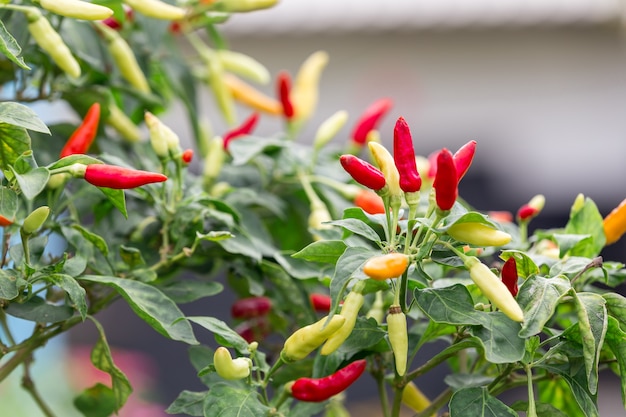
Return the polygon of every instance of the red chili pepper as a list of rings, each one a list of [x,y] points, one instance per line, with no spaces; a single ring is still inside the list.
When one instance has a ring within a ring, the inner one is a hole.
[[[282,107],[283,114],[286,119],[290,120],[294,117],[295,111],[290,97],[291,87],[291,78],[289,74],[285,71],[281,71],[277,77],[277,81],[278,97]]]
[[[394,161],[400,175],[400,188],[406,193],[417,192],[421,189],[422,181],[417,169],[413,144],[412,138],[409,127],[404,118],[400,116],[395,125],[394,132],[393,151]]]
[[[249,297],[237,300],[231,307],[231,314],[233,318],[241,319],[245,319],[267,315],[272,307],[272,303],[269,298],[262,296],[255,296],[253,297]]]
[[[0,215],[0,227],[4,227],[9,226],[14,222],[2,215]]]
[[[301,378],[297,379],[291,388],[292,397],[301,401],[314,402],[322,402],[342,392],[346,389],[360,377],[366,368],[366,360],[362,359],[354,362],[326,377],[316,379],[310,378]]]
[[[312,293],[309,297],[312,305],[315,311],[318,312],[329,313],[332,303],[331,297],[329,295],[317,293]]]
[[[369,214],[385,214],[385,209],[384,204],[382,199],[379,195],[374,192],[370,190],[362,189],[358,193],[354,199],[355,206],[360,207],[364,211]]]
[[[504,264],[501,271],[501,275],[502,281],[513,296],[514,297],[518,294],[518,275],[516,265],[516,261],[514,257],[510,257]]]
[[[256,126],[258,122],[259,117],[259,113],[255,112],[244,121],[240,126],[233,129],[224,134],[223,139],[223,143],[224,149],[227,149],[230,141],[238,137],[250,134]]]
[[[75,154],[82,154],[86,153],[96,137],[100,116],[100,105],[98,102],[94,102],[87,112],[82,122],[72,134],[61,151],[60,156],[61,158]]]
[[[187,149],[182,153],[181,158],[181,159],[185,164],[189,164],[192,160],[194,155],[194,153],[193,149]]]
[[[249,343],[251,343],[255,341],[259,342],[268,336],[271,332],[271,327],[269,322],[265,316],[261,316],[250,319],[243,322],[233,329],[241,336],[241,337]]]
[[[458,178],[459,182],[465,174],[469,168],[472,162],[475,153],[476,145],[477,144],[475,140],[471,140],[464,145],[455,153],[453,157],[457,173]]]
[[[517,218],[522,221],[527,220],[536,216],[539,212],[539,210],[527,204],[523,204],[519,209],[517,213]]]
[[[444,147],[439,153],[437,157],[437,169],[433,185],[436,190],[436,203],[440,210],[447,211],[451,209],[458,196],[458,178],[452,153]]]
[[[351,154],[345,154],[340,157],[340,162],[345,171],[352,176],[353,179],[360,184],[373,190],[378,191],[384,188],[386,184],[385,178],[382,172],[377,168],[365,161]]]
[[[102,23],[111,28],[111,29],[118,30],[122,28],[122,23],[114,17],[112,16],[102,20]],[[125,14],[126,21],[132,22],[134,17],[133,12],[133,11],[130,7],[124,6]]]
[[[376,128],[386,113],[390,110],[394,103],[389,99],[384,98],[376,101],[369,106],[365,110],[357,121],[351,136],[353,142],[359,146],[363,146],[367,141],[368,133]]]
[[[92,164],[87,166],[84,175],[84,179],[91,184],[100,187],[105,187],[115,189],[129,189],[139,187],[147,184],[166,181],[167,177],[163,174],[131,169],[123,167],[103,164]]]
[[[433,179],[435,178],[437,169],[437,160],[438,152],[432,152],[428,157],[428,172],[427,174],[428,178]]]

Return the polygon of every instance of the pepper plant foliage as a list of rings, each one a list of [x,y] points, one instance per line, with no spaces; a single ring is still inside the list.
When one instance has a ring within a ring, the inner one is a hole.
[[[349,138],[333,138],[350,118],[342,111],[333,116],[309,139],[301,132],[316,107],[318,82],[329,58],[323,51],[311,54],[297,74],[270,74],[260,62],[228,49],[218,25],[242,12],[272,6],[273,0],[192,0],[170,4],[111,0],[88,3],[76,0],[24,2],[18,0],[0,5],[3,101],[0,105],[0,237],[0,382],[15,372],[30,381],[32,355],[57,335],[77,326],[96,326],[99,336],[91,355],[93,366],[111,375],[111,385],[88,387],[74,403],[85,416],[109,416],[123,407],[133,388],[113,358],[97,314],[120,299],[162,336],[189,345],[190,358],[207,390],[200,392],[183,391],[167,410],[169,414],[261,416],[346,415],[341,392],[366,369],[380,393],[381,416],[397,416],[405,405],[421,417],[449,411],[451,416],[518,416],[598,415],[598,372],[607,368],[620,375],[622,397],[626,405],[626,299],[612,290],[626,279],[622,264],[599,258],[604,246],[624,233],[624,207],[604,219],[591,199],[579,195],[563,228],[528,233],[528,223],[541,212],[543,198],[534,198],[515,218],[477,211],[456,198],[458,183],[471,164],[476,142],[454,153],[444,148],[433,159],[415,158],[408,123],[398,118],[393,147],[375,143],[377,122],[393,107],[390,99],[381,99],[364,110]],[[45,124],[27,104],[40,101],[64,102],[82,119],[97,102],[99,122]],[[215,297],[228,290],[240,298],[227,322],[210,315],[187,317],[179,306],[199,299]],[[174,129],[157,118],[176,103],[183,103],[192,136],[186,139],[196,151],[183,150]],[[447,388],[436,397],[427,399],[419,390],[437,364],[448,363]],[[252,136],[258,118],[282,118],[285,129],[268,138]],[[30,338],[15,340],[8,316],[37,323]],[[207,115],[199,109],[199,91],[212,93],[220,113]],[[500,395],[516,387],[528,387],[528,399],[505,405]],[[23,385],[47,416],[56,415],[31,382]],[[208,132],[207,123],[221,117],[233,128],[228,132]],[[423,347],[437,341],[447,346],[432,357],[425,357]],[[195,335],[208,332],[215,336],[215,346],[201,346]],[[267,85],[276,78],[275,94]],[[227,289],[217,280],[225,276]]]

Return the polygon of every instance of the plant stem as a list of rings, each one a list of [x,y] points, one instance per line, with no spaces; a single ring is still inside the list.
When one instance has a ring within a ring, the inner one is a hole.
[[[402,403],[402,392],[404,388],[404,385],[396,385],[394,388],[394,398],[392,406],[392,414],[391,412],[392,417],[399,417]]]
[[[384,376],[384,369],[382,364],[380,355],[376,355],[375,359],[376,367],[371,373],[376,381],[381,407],[383,413],[383,417],[390,417],[389,412],[389,404],[387,392],[385,385]]]
[[[30,372],[30,366],[32,362],[32,351],[24,361],[24,374],[22,378],[22,386],[31,396],[42,412],[46,417],[55,417],[55,415],[47,404],[46,404],[36,388],[34,382],[31,377]]]
[[[533,379],[532,370],[531,366],[527,364],[525,368],[527,374],[528,394],[528,408],[526,416],[529,417],[537,417],[534,395],[533,384]]]
[[[429,417],[433,415],[437,411],[442,408],[446,404],[447,404],[451,397],[453,393],[451,388],[448,388],[433,400],[429,406],[420,412],[414,417]]]

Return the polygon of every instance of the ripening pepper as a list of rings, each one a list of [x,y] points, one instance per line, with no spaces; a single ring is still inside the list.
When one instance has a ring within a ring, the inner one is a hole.
[[[41,7],[55,14],[76,19],[91,20],[100,20],[108,18],[113,15],[114,12],[110,8],[80,0],[38,0]]]
[[[53,28],[48,20],[41,13],[37,8],[29,8],[26,15],[28,22],[28,29],[31,35],[40,48],[49,54],[52,59],[65,73],[74,78],[80,77],[81,73],[81,69],[79,64],[57,31]]]
[[[272,302],[268,297],[260,296],[254,296],[236,300],[231,307],[231,314],[233,318],[240,319],[247,319],[260,316],[267,315],[270,311],[272,307]]]
[[[339,314],[346,318],[344,325],[330,336],[322,348],[320,352],[323,355],[328,355],[336,351],[351,334],[357,319],[359,311],[365,301],[362,292],[364,286],[363,281],[360,281],[350,293],[346,297]]]
[[[223,74],[222,79],[224,86],[233,99],[251,108],[267,114],[277,116],[282,113],[282,106],[278,101],[264,94],[235,76],[231,74]]]
[[[222,63],[224,70],[234,73],[260,84],[267,84],[270,80],[270,74],[265,66],[253,58],[245,54],[225,49],[220,49],[215,52],[216,56]]]
[[[75,154],[84,154],[88,151],[96,136],[100,117],[100,105],[98,102],[94,102],[90,107],[81,123],[72,134],[60,152],[60,158]]]
[[[411,133],[408,125],[402,116],[396,122],[394,129],[393,152],[394,161],[400,176],[399,184],[401,189],[406,193],[414,193],[419,192],[422,184],[422,180],[418,172],[416,162],[413,143]]]
[[[388,334],[389,340],[394,356],[396,371],[399,376],[403,376],[406,372],[408,356],[408,337],[406,316],[398,305],[392,305],[386,318],[388,329]]]
[[[329,312],[332,304],[332,300],[330,296],[326,294],[315,293],[311,293],[309,296],[310,301],[313,308],[316,312],[320,312],[327,313]]]
[[[310,55],[302,64],[296,76],[293,87],[290,93],[290,97],[295,111],[295,118],[301,121],[308,120],[314,112],[317,105],[318,98],[319,80],[322,72],[328,62],[328,54],[324,51],[317,51]]]
[[[0,227],[5,227],[9,226],[13,224],[13,221],[2,215],[0,215]]]
[[[277,93],[279,100],[281,104],[282,112],[284,116],[287,120],[291,120],[294,116],[295,113],[292,101],[290,96],[291,90],[291,78],[289,74],[285,71],[281,71],[277,77]]]
[[[527,222],[538,215],[544,207],[545,203],[545,198],[543,195],[539,194],[533,197],[529,202],[525,204],[520,207],[517,213],[517,220]]]
[[[386,180],[382,172],[377,168],[365,161],[351,154],[345,154],[340,157],[340,162],[345,171],[358,183],[375,191],[382,192],[386,185]]]
[[[392,100],[385,98],[376,101],[366,108],[357,121],[351,135],[351,140],[356,146],[361,147],[367,143],[368,139],[367,137],[370,131],[375,130],[382,119],[386,115],[393,105]]]
[[[515,297],[518,292],[518,275],[517,270],[516,261],[514,257],[509,257],[505,262],[503,266],[501,271],[501,275],[502,281],[508,289],[512,296]]]
[[[384,146],[379,143],[370,141],[368,145],[370,152],[384,176],[388,189],[388,194],[392,201],[392,208],[394,201],[399,205],[401,202],[402,191],[400,187],[400,176],[392,156]]]
[[[280,354],[281,359],[287,362],[291,362],[303,359],[309,355],[314,350],[324,343],[333,333],[343,326],[346,318],[336,313],[328,322],[328,316],[323,317],[319,321],[296,330],[285,342],[282,350]]]
[[[353,202],[355,206],[359,207],[365,212],[369,214],[385,214],[385,208],[384,203],[381,197],[376,193],[370,190],[360,189],[354,198]]]
[[[447,229],[446,233],[457,241],[471,244],[477,246],[502,246],[508,244],[512,238],[510,234],[481,223],[474,222],[455,223]]]
[[[86,166],[81,164],[75,164],[71,174],[76,177],[83,178],[91,184],[100,187],[105,187],[115,189],[129,189],[139,187],[148,184],[166,181],[167,177],[162,174],[133,169],[117,166],[102,164],[91,164]]]
[[[507,287],[485,264],[481,263],[479,259],[475,257],[465,257],[464,264],[469,270],[471,278],[485,296],[498,308],[506,315],[513,320],[521,323],[524,319],[523,313],[519,305]]]
[[[364,358],[353,362],[345,367],[326,377],[314,379],[312,378],[299,378],[290,386],[291,394],[297,400],[309,402],[322,402],[344,391],[362,375],[366,368],[367,361]]]
[[[133,9],[142,14],[148,17],[165,20],[182,20],[186,15],[185,9],[169,4],[159,0],[124,0],[124,2]]]
[[[21,230],[21,234],[24,236],[28,236],[34,233],[44,224],[48,217],[50,213],[50,208],[47,206],[41,206],[34,210],[27,216],[23,222]]]
[[[234,380],[246,378],[250,375],[252,364],[250,358],[240,357],[233,359],[227,348],[220,346],[215,351],[213,359],[213,364],[218,375],[227,380]]]
[[[458,181],[460,181],[463,177],[469,168],[472,162],[475,152],[477,141],[471,140],[461,147],[453,156],[454,161],[457,174]]]
[[[402,275],[408,266],[409,258],[407,255],[400,253],[390,253],[383,255],[375,256],[369,259],[363,266],[363,272],[370,278],[378,281],[389,279],[396,278]]]
[[[231,140],[232,140],[242,136],[249,135],[255,128],[258,123],[259,118],[259,114],[255,112],[251,115],[239,126],[235,128],[230,130],[223,135],[223,146],[226,151]]]
[[[606,239],[606,245],[612,244],[618,241],[626,231],[626,199],[625,199],[604,218],[603,223],[604,232]]]
[[[437,165],[435,177],[433,184],[436,192],[436,203],[440,210],[444,211],[448,211],[453,207],[458,195],[458,178],[452,153],[448,149],[444,148],[437,154]]]

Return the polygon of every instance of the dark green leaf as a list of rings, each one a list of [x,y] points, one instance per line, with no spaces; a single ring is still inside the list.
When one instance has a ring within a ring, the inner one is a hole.
[[[276,139],[271,139],[252,136],[239,138],[235,141],[230,142],[229,147],[229,152],[233,157],[233,165],[245,165],[258,155],[270,151],[275,151],[286,146],[286,142],[284,140]]]
[[[457,373],[455,374],[449,374],[444,378],[444,382],[449,386],[455,390],[459,390],[463,388],[486,386],[495,378],[484,375],[478,374],[461,374]]]
[[[234,348],[241,353],[248,353],[248,343],[237,333],[233,330],[223,321],[213,317],[200,317],[196,316],[194,317],[187,317],[188,320],[201,326],[213,333],[215,337],[219,338],[220,343]]]
[[[50,131],[46,125],[31,108],[21,104],[13,102],[7,102],[3,103],[0,103],[0,123],[5,123],[19,127],[43,133],[51,134]]]
[[[481,213],[477,212],[468,212],[464,213],[453,213],[446,218],[446,224],[442,227],[437,230],[445,231],[450,227],[455,224],[468,223],[466,222],[483,224],[492,228],[497,229],[499,228],[485,215]]]
[[[452,397],[449,404],[450,412],[450,417],[466,417],[470,416],[475,417],[518,417],[517,413],[502,402],[496,398],[491,396],[486,388],[472,387],[474,388],[465,388],[455,392]]]
[[[87,312],[86,292],[84,288],[80,286],[74,278],[68,275],[62,274],[51,274],[47,279],[65,291],[68,295],[74,307],[79,313],[82,319],[85,319]]]
[[[108,246],[105,240],[100,236],[86,229],[80,225],[75,224],[71,227],[78,231],[79,231],[82,236],[91,243],[105,256],[107,256],[109,252]]]
[[[585,368],[581,367],[575,372],[568,364],[560,365],[542,364],[537,366],[561,377],[569,387],[578,405],[581,409],[585,417],[599,417],[599,414],[597,406],[597,397],[589,392]]]
[[[606,240],[603,225],[603,217],[600,213],[596,205],[590,198],[586,198],[583,207],[572,213],[564,231],[566,234],[589,235],[591,239],[583,241],[569,250],[570,255],[592,258],[598,255],[605,245]]]
[[[606,302],[606,306],[611,316],[618,320],[621,324],[623,326],[626,328],[626,297],[616,293],[604,293],[603,296]]]
[[[192,302],[202,298],[212,296],[222,292],[223,290],[223,285],[217,282],[211,281],[197,281],[185,280],[175,282],[172,284],[160,288],[162,292],[176,303],[181,304]]]
[[[552,278],[546,278],[535,275],[533,275],[524,282],[520,289],[517,300],[524,311],[524,322],[520,333],[520,337],[525,338],[532,336],[541,332],[545,324],[552,316],[560,300],[571,288],[570,281],[560,276]]]
[[[104,187],[97,187],[107,198],[110,203],[121,212],[123,216],[127,218],[128,216],[126,208],[126,204],[124,190],[119,189],[115,189]]]
[[[116,407],[116,399],[112,389],[100,383],[98,383],[93,386],[84,390],[83,392],[74,399],[74,406],[86,417],[108,417],[114,413],[118,407]]]
[[[519,251],[511,250],[507,250],[502,252],[500,256],[504,261],[508,260],[510,257],[514,257],[516,261],[516,266],[519,277],[525,278],[538,273],[539,269],[535,263],[526,253]]]
[[[378,234],[371,227],[361,220],[351,218],[349,219],[336,220],[329,223],[329,224],[339,226],[353,233],[363,237],[373,242],[380,243],[381,240]]]
[[[195,392],[184,390],[179,395],[169,407],[164,411],[169,414],[184,414],[196,417],[203,417],[203,403],[208,394],[208,391],[199,392]]]
[[[45,187],[50,176],[48,169],[41,167],[30,170],[24,174],[19,174],[13,169],[13,174],[23,194],[27,199],[31,200],[41,193]]]
[[[56,169],[77,164],[82,164],[86,165],[95,164],[102,164],[103,162],[97,159],[87,155],[83,154],[74,154],[63,158],[53,163],[47,167],[50,170]]]
[[[380,342],[385,337],[386,332],[381,329],[373,318],[358,317],[354,327],[350,335],[340,347],[338,352],[345,353],[357,353],[373,346]]]
[[[257,392],[251,387],[240,388],[223,383],[216,383],[209,391],[204,403],[204,417],[257,417],[267,415],[270,410],[268,406],[263,405],[260,400]]]
[[[18,157],[23,153],[30,150],[31,144],[31,140],[27,132],[24,128],[18,127],[5,123],[0,123],[0,169],[6,172],[10,171],[10,166],[14,164]]]
[[[310,244],[298,252],[294,253],[292,257],[309,261],[314,262],[328,263],[335,264],[337,261],[347,248],[346,244],[340,240],[320,240]]]
[[[31,68],[24,62],[23,58],[19,56],[22,50],[18,43],[15,39],[7,30],[3,22],[0,19],[0,51],[10,60],[20,67],[25,70],[30,70]]]
[[[0,299],[7,300],[11,300],[18,296],[19,294],[17,283],[17,272],[12,270],[0,269]]]
[[[554,233],[553,237],[559,247],[559,257],[563,258],[568,252],[574,253],[576,252],[575,248],[579,247],[583,247],[590,244],[592,240],[592,235],[572,234],[568,234]]]
[[[482,326],[472,326],[470,332],[481,340],[484,347],[484,353],[487,360],[493,363],[513,363],[523,359],[525,352],[525,340],[517,335],[520,330],[520,323],[515,322],[510,319],[502,312],[494,312],[490,313],[483,313],[480,315],[482,322]]]
[[[221,239],[216,242],[225,250],[230,253],[234,254],[238,254],[246,256],[256,261],[260,261],[262,257],[261,253],[250,239],[246,236],[242,234],[238,234],[228,239]]]
[[[16,192],[4,186],[0,186],[0,215],[11,221],[14,220],[17,213],[18,205],[18,198]]]
[[[618,321],[615,318],[608,316],[608,324],[606,338],[606,343],[615,356],[619,369],[619,373],[621,384],[621,393],[623,406],[626,408],[626,333],[621,329]]]
[[[456,284],[452,286],[443,288],[437,288],[415,289],[415,296],[417,305],[423,310],[425,314],[437,323],[445,323],[453,325],[479,325],[483,323],[481,316],[486,313],[479,312],[474,309],[474,303],[470,294],[466,287],[461,284]]]
[[[119,251],[120,256],[123,262],[131,268],[135,268],[139,266],[143,266],[146,265],[145,261],[140,250],[136,248],[127,246],[121,245]]]
[[[99,283],[113,288],[125,299],[136,314],[160,333],[169,338],[191,344],[198,344],[190,324],[184,319],[184,315],[175,303],[154,286],[140,282],[109,276],[86,275],[78,278],[80,280]]]
[[[34,296],[25,302],[20,304],[16,303],[11,303],[5,308],[6,313],[19,318],[40,323],[56,323],[70,318],[73,314],[73,310],[71,307],[64,305],[58,306],[50,304],[40,297]]]
[[[365,248],[353,247],[348,247],[338,260],[336,265],[335,272],[330,285],[330,292],[333,302],[333,308],[336,308],[340,300],[340,293],[347,283],[368,259],[379,253]]]

